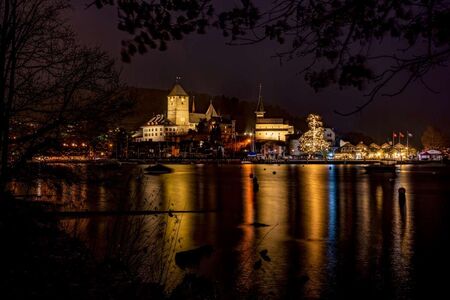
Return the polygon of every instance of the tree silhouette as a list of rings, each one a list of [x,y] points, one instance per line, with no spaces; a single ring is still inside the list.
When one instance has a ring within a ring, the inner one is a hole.
[[[200,34],[204,33],[213,15],[213,7],[210,0],[192,0],[174,1],[170,0],[154,1],[133,1],[98,0],[91,2],[89,6],[94,5],[100,8],[106,5],[117,5],[119,17],[118,29],[126,32],[134,38],[128,40],[122,41],[122,46],[121,57],[124,62],[129,62],[132,56],[137,53],[142,54],[148,51],[148,48],[153,49],[166,50],[168,42],[174,40],[181,40],[184,36],[195,32]]]
[[[95,134],[105,128],[127,109],[128,103],[121,93],[121,85],[118,74],[114,69],[114,62],[102,51],[79,46],[75,41],[75,36],[63,19],[62,15],[69,6],[69,1],[61,0],[7,0],[0,2],[0,144],[0,192],[5,190],[6,184],[16,169],[37,153],[57,143],[60,137],[70,129],[74,133]]]
[[[187,0],[183,1],[169,0],[152,1],[146,0],[125,1],[113,0],[96,0],[95,4],[99,7],[106,5],[116,5],[119,12],[119,29],[130,34],[131,38],[123,42],[122,57],[124,61],[130,61],[131,57],[137,53],[145,53],[149,47],[165,50],[169,41],[182,39],[184,35],[196,32],[203,33],[209,28],[219,28],[225,37],[229,38],[229,44],[238,45],[254,44],[266,40],[272,40],[282,45],[282,49],[274,55],[282,61],[289,61],[300,57],[299,73],[303,74],[306,80],[316,91],[335,84],[341,88],[350,87],[367,90],[367,101],[352,111],[346,113],[336,112],[342,115],[349,115],[361,110],[372,102],[378,95],[395,96],[401,93],[413,82],[418,81],[431,90],[425,82],[425,75],[438,66],[444,65],[450,58],[450,0],[317,0],[313,1],[291,0],[276,0],[267,5],[257,4],[258,1],[242,0],[234,8],[215,12],[212,0]]]
[[[432,126],[427,126],[424,132],[421,137],[421,141],[425,149],[442,149],[449,146],[449,138],[443,133],[438,129]]]

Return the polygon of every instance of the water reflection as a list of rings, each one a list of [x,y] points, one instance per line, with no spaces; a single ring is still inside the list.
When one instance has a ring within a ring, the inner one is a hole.
[[[220,283],[220,292],[227,297],[256,292],[264,298],[306,297],[310,298],[363,297],[369,294],[376,298],[394,298],[413,295],[417,289],[421,290],[418,272],[431,270],[421,257],[434,261],[440,260],[449,265],[444,250],[450,250],[446,243],[439,248],[427,234],[432,230],[439,241],[446,241],[448,222],[440,225],[433,220],[450,219],[450,208],[445,200],[449,189],[444,178],[423,176],[413,168],[405,168],[395,177],[389,174],[366,174],[361,166],[293,165],[244,165],[240,166],[176,165],[172,174],[157,176],[136,176],[115,185],[85,182],[81,183],[39,181],[35,187],[39,194],[52,194],[53,200],[59,203],[72,203],[64,209],[108,210],[112,209],[215,210],[210,213],[195,213],[138,218],[96,218],[63,222],[68,231],[77,233],[101,256],[114,246],[129,247],[131,233],[139,226],[138,245],[132,245],[140,249],[150,248],[152,252],[139,257],[146,260],[142,272],[173,287],[184,274],[173,262],[175,252],[210,244],[215,248],[214,255],[195,271]],[[402,208],[399,204],[397,189],[404,186],[407,191],[406,205]],[[267,248],[270,262],[262,260],[261,268],[254,268],[256,262],[261,259],[259,252]],[[257,177],[260,190],[255,190],[251,174]],[[136,166],[130,173],[134,174],[144,167]],[[429,246],[437,253],[440,257],[434,258]],[[426,196],[429,201],[420,201]]]

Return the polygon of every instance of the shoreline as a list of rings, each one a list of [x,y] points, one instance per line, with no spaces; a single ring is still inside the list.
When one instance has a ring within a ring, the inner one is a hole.
[[[167,164],[233,164],[237,165],[246,164],[299,164],[303,165],[310,164],[341,165],[366,165],[382,163],[387,163],[401,165],[431,165],[448,166],[443,161],[407,160],[403,161],[385,160],[292,160],[294,159],[286,160],[252,160],[230,159],[177,159],[163,158],[161,159],[138,159],[118,160],[114,159],[94,160],[57,160],[35,161],[31,161],[31,163],[54,164],[78,164],[101,165],[139,164],[154,164],[158,163]]]

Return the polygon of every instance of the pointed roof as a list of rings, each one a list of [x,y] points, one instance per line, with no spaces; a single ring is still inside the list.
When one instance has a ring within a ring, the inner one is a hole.
[[[363,143],[365,142],[361,141],[355,146],[360,149],[364,149],[369,148]]]
[[[378,144],[374,143],[372,143],[368,146],[375,149],[380,149],[381,148]]]
[[[262,97],[259,97],[256,109],[256,112],[264,112],[264,107],[262,99]]]
[[[385,142],[385,144],[384,142],[381,146],[382,149],[386,149],[391,148],[391,145],[390,144]]]
[[[259,92],[258,101],[255,113],[256,114],[257,122],[263,119],[265,114],[264,107],[261,94],[262,85],[260,83],[259,88]]]
[[[348,142],[344,142],[346,143],[340,146],[341,148],[344,147],[355,147],[352,143]]]
[[[181,85],[179,83],[175,83],[175,84],[172,89],[168,96],[188,96],[188,95]]]
[[[148,121],[144,126],[164,125],[173,125],[173,123],[166,119],[164,115],[162,114],[157,114]]]
[[[398,144],[394,145],[394,148],[397,149],[403,149],[406,147],[402,144],[400,143],[396,143]]]
[[[264,112],[264,107],[261,94],[262,86],[260,83],[259,88],[259,92],[258,101],[256,109],[256,112]]]
[[[192,107],[192,113],[195,113],[195,96],[193,96]]]
[[[209,118],[213,117],[217,117],[219,116],[216,111],[214,107],[213,108],[212,100],[210,100],[210,104],[205,114],[205,116],[209,117]]]

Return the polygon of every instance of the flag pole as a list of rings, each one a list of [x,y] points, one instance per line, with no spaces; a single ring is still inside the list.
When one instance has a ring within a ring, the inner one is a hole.
[[[406,144],[407,154],[407,159],[409,159],[409,131],[406,131],[407,135],[406,133],[406,140],[407,146]]]
[[[395,140],[394,141],[395,136],[395,132],[392,132],[392,148],[394,146]]]

